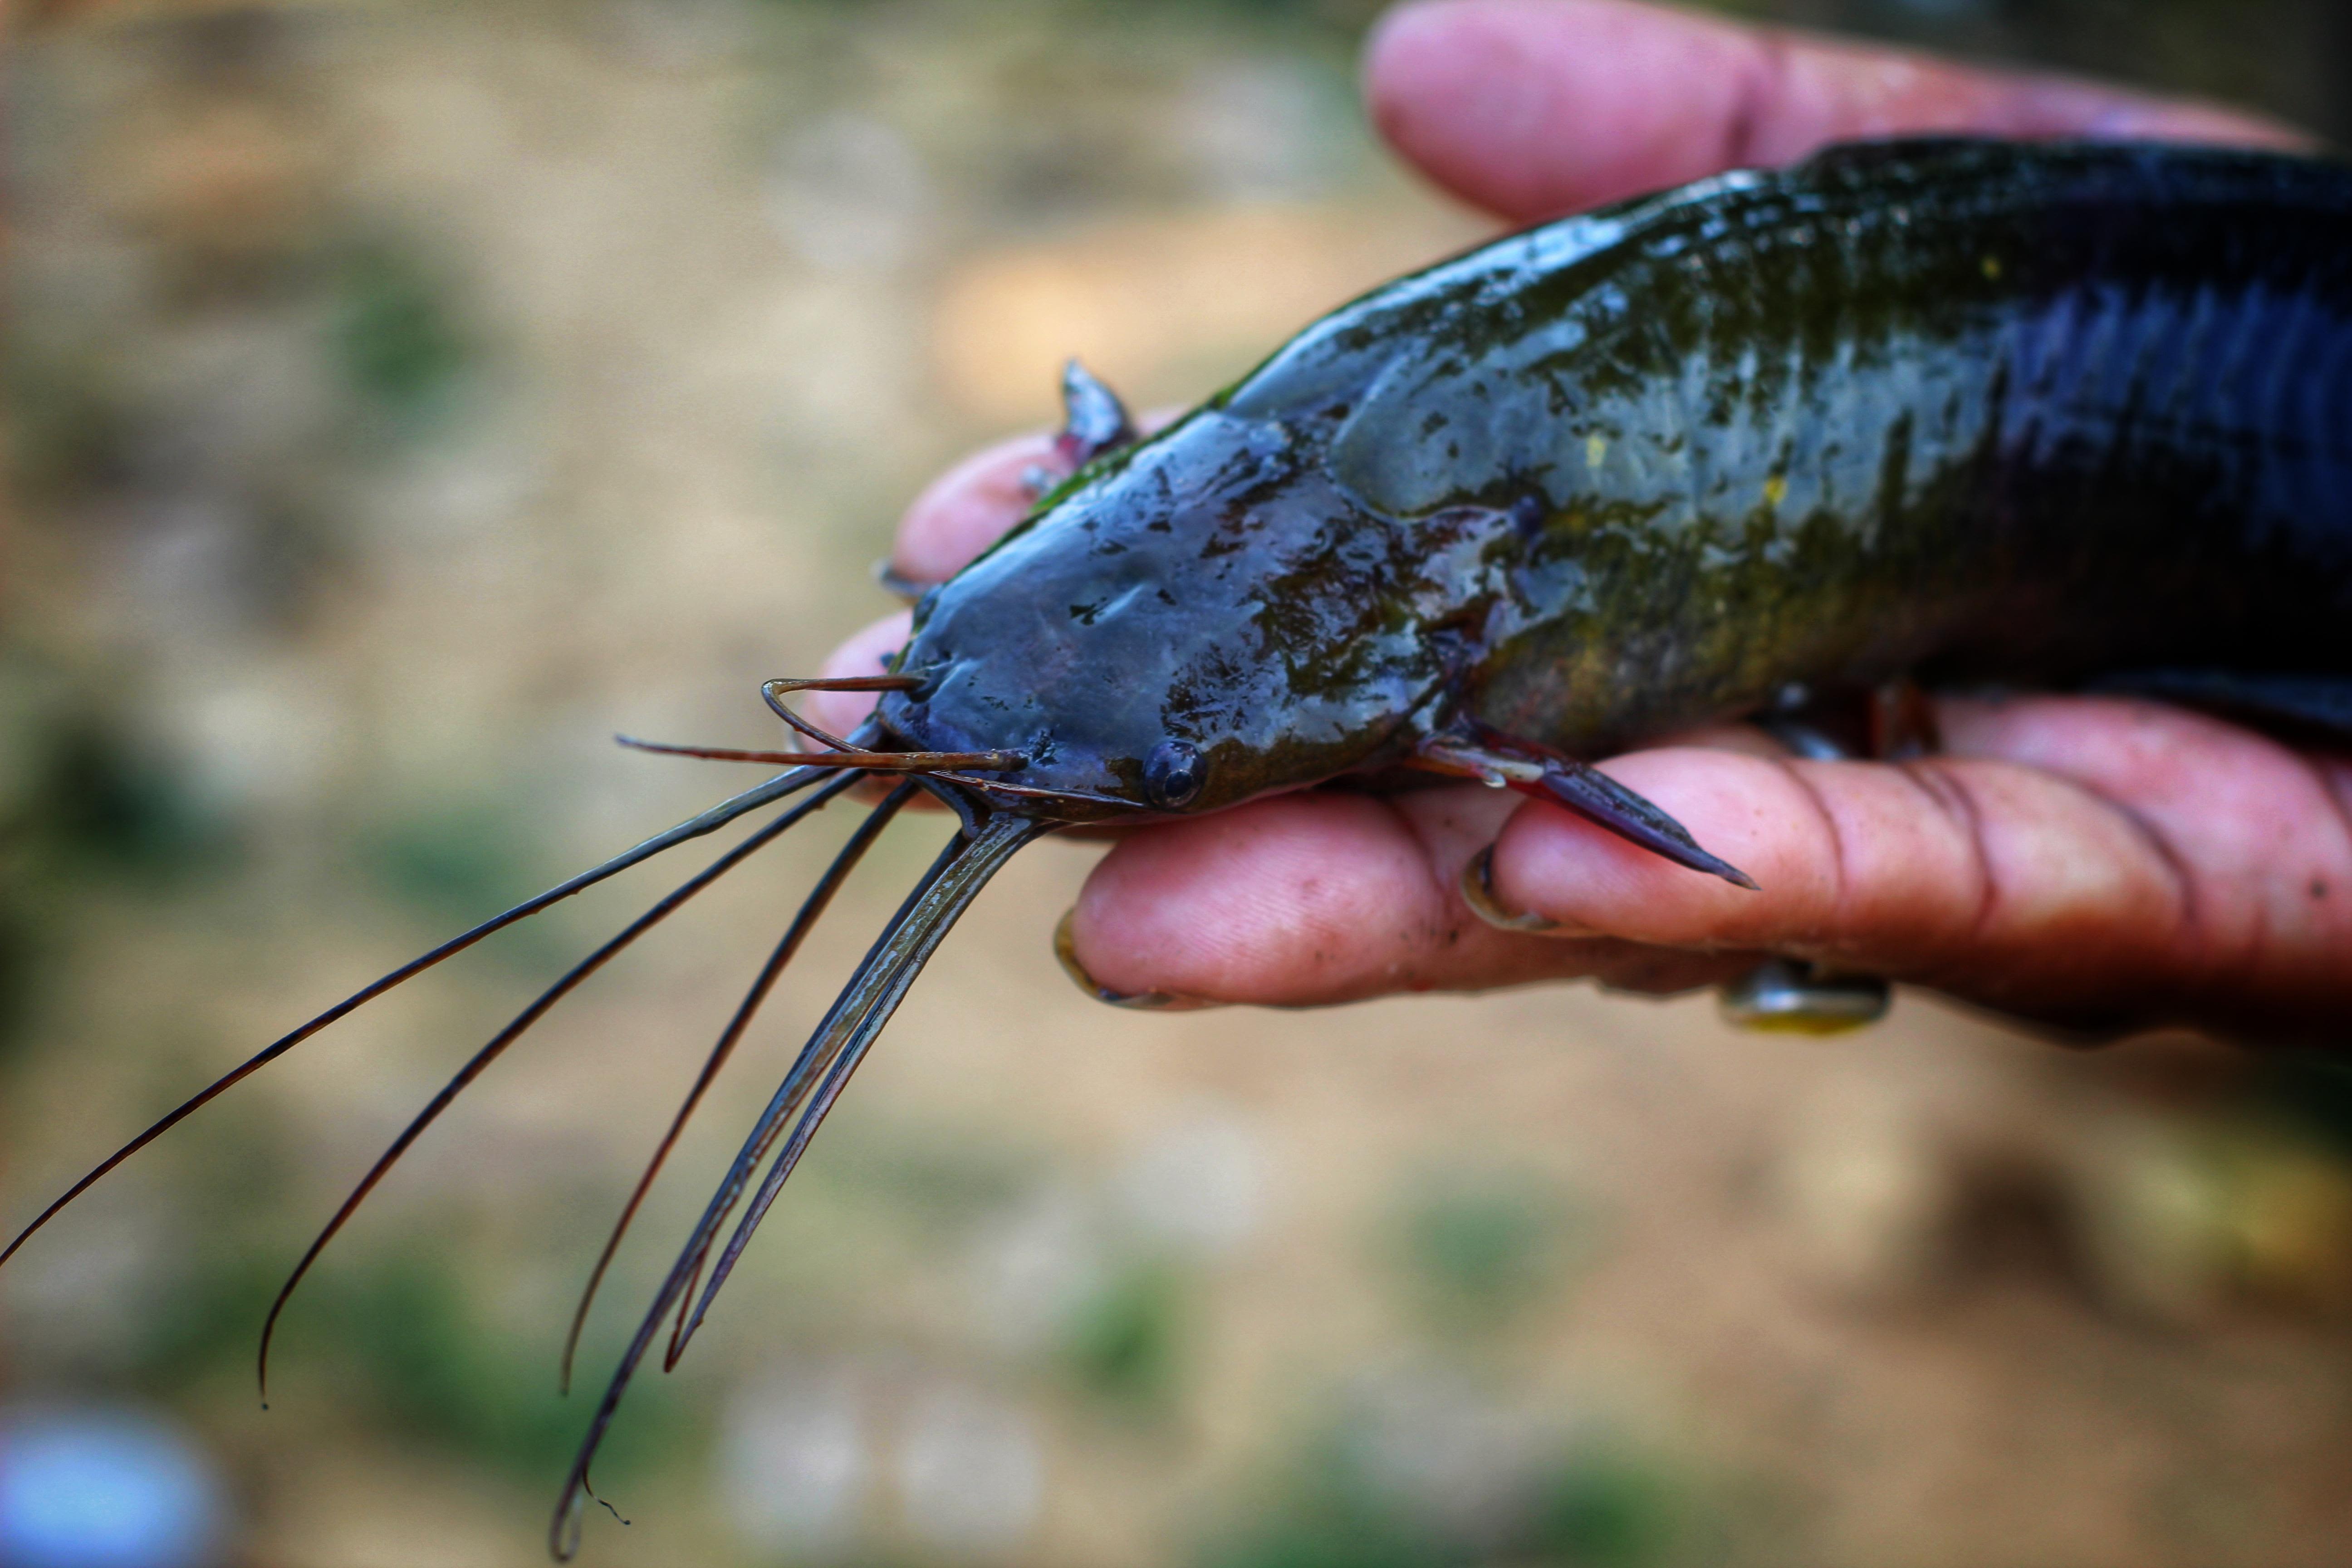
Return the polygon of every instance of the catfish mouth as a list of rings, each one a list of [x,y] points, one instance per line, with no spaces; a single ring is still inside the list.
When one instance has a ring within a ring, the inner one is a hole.
[[[877,704],[871,725],[877,747],[914,755],[975,755],[986,751],[1017,761],[1003,768],[947,768],[926,775],[971,793],[977,805],[1066,821],[1090,821],[1152,814],[1155,807],[1137,795],[1122,793],[1131,778],[1140,778],[1141,763],[1103,759],[1112,748],[1072,742],[1041,721],[1017,740],[1007,734],[1014,726],[999,723],[984,727],[973,720],[992,710],[1009,715],[1035,705],[1025,696],[1019,703],[988,693],[972,659],[958,658],[908,669],[903,688],[893,689]]]
[[[1433,671],[1401,700],[1349,735],[1267,733],[1251,738],[1180,724],[1149,726],[1145,732],[1092,743],[1061,735],[1043,724],[1025,736],[1003,724],[986,730],[956,721],[980,708],[1014,706],[971,687],[934,708],[940,689],[917,670],[908,689],[888,693],[874,711],[874,745],[915,755],[974,752],[992,745],[1023,757],[1022,765],[1003,771],[953,770],[927,773],[926,778],[968,792],[975,805],[1073,823],[1172,821],[1227,809],[1258,798],[1321,787],[1339,780],[1390,773],[1408,758],[1420,741],[1445,725],[1463,697],[1454,671]],[[1174,753],[1189,753],[1198,775],[1188,788],[1169,777]],[[954,660],[964,683],[974,679],[971,660]]]
[[[1069,811],[1094,816],[1106,809],[1143,810],[1136,802],[1088,790],[1018,780],[1034,757],[1051,757],[1057,745],[1043,737],[1029,748],[928,748],[905,724],[891,724],[885,710],[892,698],[905,700],[927,683],[916,676],[888,675],[845,675],[763,682],[759,693],[780,720],[826,750],[772,752],[702,745],[674,745],[618,735],[623,746],[680,757],[702,757],[712,762],[754,762],[810,769],[837,769],[895,775],[969,790],[972,797],[963,801],[977,811],[1008,811],[1045,820],[1080,820]],[[797,691],[882,691],[886,696],[854,736],[835,736],[797,714],[783,699]],[[1063,812],[1041,809],[1050,802],[1062,805]]]
[[[935,781],[977,797],[977,803],[1001,812],[1071,824],[1099,822],[1117,817],[1145,817],[1158,816],[1151,807],[1133,801],[1076,790],[1016,784],[1004,779],[951,773],[938,773],[926,775],[927,781]]]

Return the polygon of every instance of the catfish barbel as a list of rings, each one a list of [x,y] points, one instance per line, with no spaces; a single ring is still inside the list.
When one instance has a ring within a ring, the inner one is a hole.
[[[1147,441],[1108,392],[1074,369],[1061,451],[1075,466],[1013,532],[918,605],[911,639],[882,675],[767,684],[768,702],[820,752],[654,747],[789,770],[437,947],[317,1016],[199,1093],[74,1184],[7,1251],[114,1165],[242,1078],[388,988],[562,898],[750,813],[802,796],[573,968],[474,1057],[373,1168],[295,1269],[263,1333],[328,1238],[450,1100],[562,995],[684,900],[864,777],[898,778],[824,873],[730,1022],[645,1173],[589,1282],[591,1295],[663,1158],[805,933],[885,825],[920,792],[954,809],[959,828],[873,945],[756,1121],[614,1371],[559,1501],[550,1541],[560,1557],[575,1546],[590,1463],[634,1371],[665,1331],[673,1363],[814,1133],[929,954],[1004,860],[1055,828],[1213,811],[1274,792],[1435,772],[1542,796],[1695,871],[1753,886],[1652,804],[1580,761],[1695,724],[1778,711],[1792,688],[1825,703],[1893,681],[2121,687],[2352,735],[2352,168],[2329,161],[2183,147],[1934,140],[1836,147],[1790,171],[1737,173],[1522,232],[1377,289],[1312,325],[1246,378]],[[880,691],[874,716],[847,738],[818,731],[783,700],[811,687]]]

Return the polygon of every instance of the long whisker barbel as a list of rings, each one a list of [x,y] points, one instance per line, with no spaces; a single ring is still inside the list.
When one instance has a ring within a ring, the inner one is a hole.
[[[846,879],[887,826],[919,787],[910,782],[900,786],[871,810],[810,893],[719,1037],[647,1163],[616,1222],[582,1293],[566,1338],[561,1363],[561,1387],[568,1394],[578,1343],[596,1293],[632,1221],[685,1126],[784,969]]]
[[[891,673],[874,676],[815,678],[775,678],[763,682],[761,689],[763,700],[789,727],[837,751],[856,750],[854,743],[825,731],[797,714],[782,699],[799,691],[912,691],[922,684],[920,679],[910,674]]]
[[[653,1301],[607,1384],[551,1521],[550,1545],[559,1558],[569,1558],[577,1545],[580,1505],[588,1491],[589,1469],[631,1378],[668,1313],[698,1276],[709,1247],[773,1141],[790,1121],[819,1071],[825,1077],[760,1190],[765,1198],[796,1163],[843,1087],[923,965],[990,878],[1020,848],[1059,826],[1052,821],[1012,816],[968,816],[964,827],[952,838],[867,953],[843,994],[812,1036],[751,1131]],[[750,1233],[740,1226],[721,1266],[719,1280]],[[756,1203],[747,1223],[754,1225],[764,1209]],[[703,1292],[705,1308],[718,1279]]]
[[[925,892],[965,839],[977,837],[985,820],[968,796],[960,792],[942,790],[922,778],[913,782],[929,790],[958,813],[963,831],[942,850],[940,858],[902,903],[824,1016],[793,1064],[760,1124],[764,1135],[755,1134],[759,1151],[742,1169],[747,1176],[799,1109],[818,1075],[828,1070],[837,1053],[832,1031],[852,1005],[863,977],[921,901]],[[663,1362],[664,1372],[673,1370],[690,1334],[688,1317],[716,1232],[702,1238],[676,1305],[677,1313]],[[739,1183],[718,1216],[722,1221],[740,1194]]]
[[[793,764],[816,769],[913,773],[935,772],[945,769],[1012,770],[1024,765],[1027,758],[1018,752],[998,751],[971,752],[845,751],[828,752],[803,752],[709,747],[651,742],[619,734],[614,739],[625,747],[650,752],[772,765]]]
[[[782,699],[798,691],[907,691],[923,684],[918,677],[900,673],[871,676],[772,679],[762,683],[761,694],[768,706],[793,730],[832,749],[822,752],[782,752],[710,747],[650,742],[625,735],[614,737],[622,744],[637,750],[711,760],[773,764],[789,763],[815,767],[856,768],[877,773],[931,773],[944,770],[1013,771],[1027,764],[1024,753],[1005,750],[961,752],[926,751],[878,752],[831,733],[798,715]]]
[[[709,885],[813,813],[824,807],[858,781],[856,773],[835,774],[814,795],[767,824],[666,897],[551,984],[475,1054],[411,1121],[374,1163],[309,1247],[274,1299],[263,1322],[256,1371],[265,1409],[269,1352],[279,1318],[295,1290],[321,1253],[399,1159],[457,1097],[558,1002],[638,938]]]
[[[942,859],[908,899],[845,985],[794,1063],[761,1125],[767,1134],[741,1169],[747,1177],[823,1074],[817,1104],[800,1122],[790,1142],[763,1181],[751,1207],[730,1237],[711,1282],[695,1297],[716,1231],[702,1238],[677,1306],[677,1315],[664,1358],[663,1371],[673,1370],[738,1258],[868,1046],[894,1011],[924,960],[918,957],[894,992],[879,1002],[868,981],[930,885],[950,865],[944,851]],[[928,784],[962,820],[962,833],[948,847],[950,853],[967,840],[976,843],[989,828],[1006,831],[1001,819],[992,825],[966,794]],[[740,1183],[717,1217],[721,1223],[740,1194]],[[1038,823],[1024,845],[1053,826]]]
[[[788,770],[468,930],[356,991],[216,1079],[81,1177],[0,1251],[3,1264],[58,1212],[124,1161],[236,1083],[349,1013],[478,942],[625,869],[806,789],[815,793],[752,832],[566,971],[466,1060],[373,1162],[302,1254],[272,1301],[262,1324],[256,1372],[264,1397],[275,1332],[296,1290],[362,1204],[454,1101],[564,997],[712,883],[873,773],[903,778],[852,834],[803,901],[724,1027],[639,1176],[584,1286],[562,1352],[562,1376],[567,1388],[588,1312],[632,1223],[682,1133],[796,952],[872,846],[919,789],[937,796],[957,813],[960,828],[881,931],[785,1075],[666,1279],[599,1403],[560,1502],[551,1538],[560,1555],[572,1549],[590,1467],[629,1380],[673,1310],[664,1367],[675,1364],[826,1116],[930,955],[995,871],[1024,846],[1064,825],[1060,818],[1034,813],[1036,802],[1120,805],[1108,797],[1012,784],[988,775],[1023,769],[1029,760],[1018,751],[882,751],[885,731],[870,721],[847,737],[834,735],[792,713],[782,698],[803,689],[908,691],[922,683],[911,674],[768,681],[762,695],[797,732],[829,749],[803,753],[623,742],[656,752],[782,765]],[[766,1173],[712,1267],[713,1249],[764,1162]]]
[[[230,1088],[352,1011],[498,931],[674,847],[709,833],[747,814],[820,782],[831,772],[794,757],[793,770],[743,792],[677,826],[473,927],[364,986],[276,1040],[191,1097],[100,1163],[38,1214],[0,1252],[0,1264],[5,1264],[48,1221],[122,1163]]]
[[[588,1482],[589,1467],[629,1382],[673,1302],[693,1289],[709,1241],[740,1196],[749,1174],[772,1142],[777,1125],[797,1107],[820,1039],[842,1005],[838,998],[814,1037],[805,1044],[746,1140],[637,1327],[603,1394],[551,1521],[550,1550],[558,1560],[569,1560],[579,1543],[579,1499],[593,1494]],[[898,909],[859,965],[859,975],[872,967],[892,937],[962,847],[962,835],[950,841]]]

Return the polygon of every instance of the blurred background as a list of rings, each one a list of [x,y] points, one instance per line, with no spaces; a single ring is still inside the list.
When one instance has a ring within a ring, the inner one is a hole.
[[[0,515],[0,1215],[11,1229],[97,1157],[262,1041],[430,942],[749,782],[715,765],[622,753],[611,732],[772,744],[755,690],[889,606],[866,574],[911,493],[970,445],[1053,419],[1059,360],[1076,351],[1139,405],[1196,400],[1349,293],[1487,232],[1388,163],[1360,120],[1351,73],[1370,0],[283,0],[20,5],[7,54],[8,505]],[[1885,1026],[1830,1041],[1732,1033],[1702,997],[1664,1004],[1566,989],[1392,1001],[1338,1014],[1129,1015],[1082,999],[1047,947],[1094,850],[1051,844],[1017,860],[924,977],[677,1374],[639,1380],[598,1473],[622,1514],[588,1519],[586,1563],[1414,1568],[1441,1564],[2310,1564],[2352,1561],[2352,1081],[2340,1064],[2169,1038],[2073,1056],[1906,994]],[[580,1395],[558,1397],[555,1362],[576,1291],[639,1164],[792,904],[856,816],[841,810],[784,840],[564,1004],[430,1134],[329,1253],[284,1320],[268,1413],[250,1380],[262,1308],[319,1223],[440,1079],[548,979],[684,874],[671,860],[514,930],[314,1040],[122,1169],[0,1274],[0,1565],[529,1564],[592,1394],[759,1100],[940,836],[936,822],[894,829],[812,943],[651,1200],[590,1325]],[[2327,0],[1821,0],[1752,13],[2234,98],[2339,134],[2352,114],[2352,36]]]

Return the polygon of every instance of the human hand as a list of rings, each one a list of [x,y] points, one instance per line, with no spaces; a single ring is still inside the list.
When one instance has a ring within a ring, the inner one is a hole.
[[[2097,1029],[2172,1018],[2291,1033],[2352,1002],[2352,764],[2154,704],[2073,697],[1938,703],[1945,753],[1901,764],[1790,761],[1745,729],[1717,731],[1605,764],[1763,886],[1752,894],[1671,866],[1550,805],[1470,785],[1380,797],[1326,793],[1286,795],[1125,836],[1089,877],[1069,926],[1075,955],[1102,988],[1133,996],[1298,1005],[1589,975],[1618,987],[1664,992],[1731,977],[1770,951],[1920,984],[2006,1010]],[[1909,132],[2160,138],[2300,147],[2286,128],[2228,110],[2047,77],[1988,72],[1860,45],[1762,31],[1617,0],[1430,0],[1391,12],[1368,47],[1366,94],[1382,133],[1443,184],[1513,221],[1530,221],[1736,166],[1785,163],[1832,140]],[[893,563],[917,581],[945,578],[1024,513],[1021,472],[1047,455],[1044,437],[1006,443],[965,462],[920,498],[901,526]],[[1463,869],[1490,844],[1493,900],[1550,929],[1500,930],[1476,916],[1459,892]],[[867,673],[907,636],[898,616],[845,644],[828,672]],[[818,721],[840,733],[858,721],[862,699],[827,694]]]

